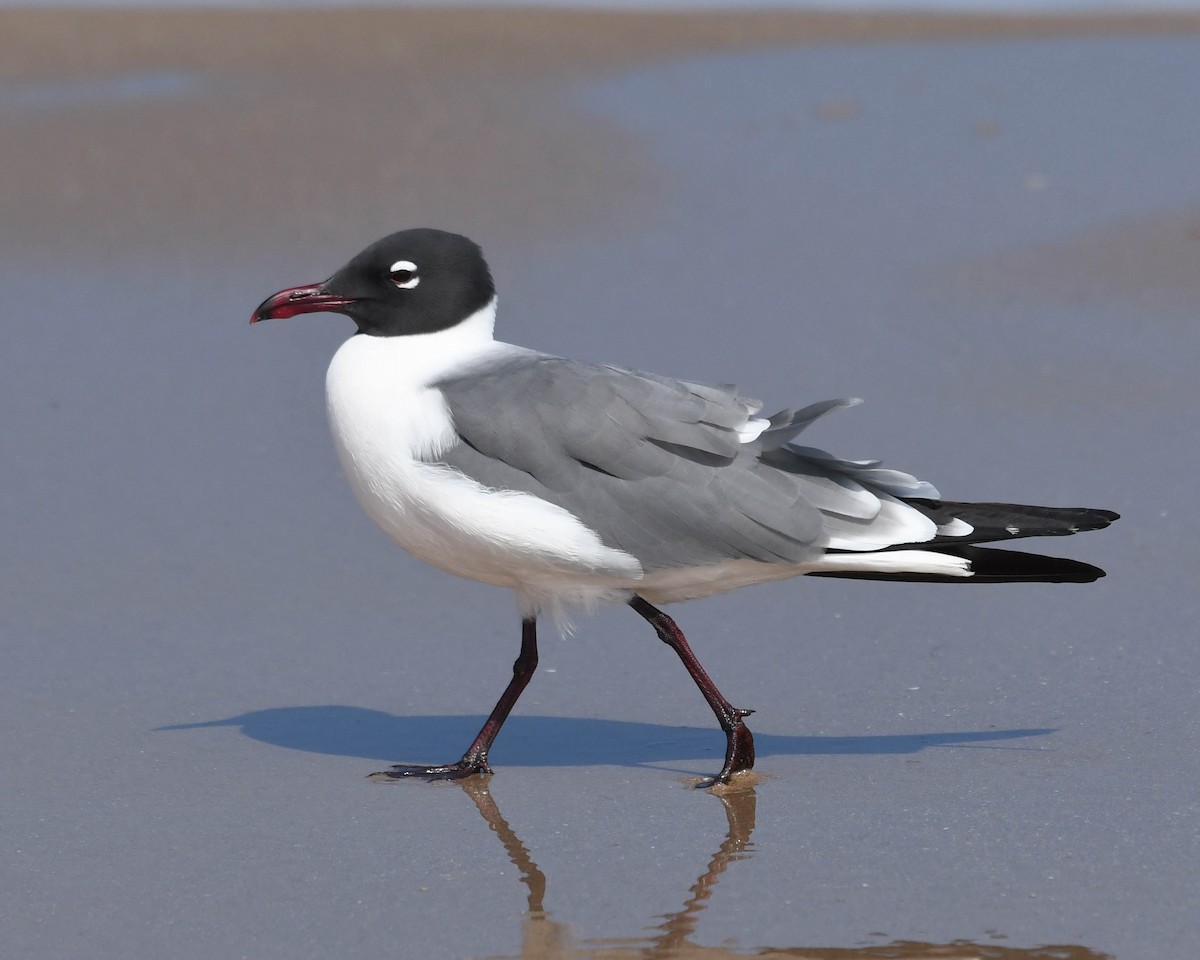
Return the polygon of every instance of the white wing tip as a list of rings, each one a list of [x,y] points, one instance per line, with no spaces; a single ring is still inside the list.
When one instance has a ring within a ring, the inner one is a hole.
[[[970,524],[958,518],[952,520],[937,527],[937,534],[941,536],[947,536],[960,537],[969,535],[974,532],[974,527]]]
[[[771,424],[769,420],[755,417],[749,419],[736,430],[738,436],[739,442],[744,444],[752,442],[758,438]]]

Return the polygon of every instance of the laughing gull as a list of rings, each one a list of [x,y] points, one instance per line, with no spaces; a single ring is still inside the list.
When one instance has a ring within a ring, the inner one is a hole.
[[[260,304],[250,322],[316,312],[344,313],[359,330],[337,350],[326,375],[327,411],[337,452],[357,499],[370,518],[401,547],[439,569],[514,591],[522,619],[522,641],[511,681],[463,758],[446,765],[397,765],[373,778],[456,779],[490,772],[488,750],[537,666],[536,621],[541,613],[563,620],[571,611],[619,601],[632,607],[679,656],[728,736],[725,762],[714,783],[754,766],[754,743],[744,720],[752,711],[733,707],[709,678],[674,621],[656,606],[802,575],[945,582],[1092,582],[1104,571],[1079,561],[978,547],[979,543],[1102,529],[1119,516],[1107,510],[945,501],[931,484],[873,461],[849,461],[791,441],[823,414],[860,401],[832,400],[760,418],[761,405],[726,386],[707,386],[605,365],[569,360],[494,340],[495,287],[479,246],[464,237],[430,228],[397,232],[367,247],[323,283],[282,290]]]

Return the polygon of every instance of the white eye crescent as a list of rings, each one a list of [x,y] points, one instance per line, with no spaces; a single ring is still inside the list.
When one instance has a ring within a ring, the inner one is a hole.
[[[410,289],[416,287],[420,281],[416,264],[406,260],[399,260],[392,264],[389,270],[389,279],[393,284],[402,289]]]

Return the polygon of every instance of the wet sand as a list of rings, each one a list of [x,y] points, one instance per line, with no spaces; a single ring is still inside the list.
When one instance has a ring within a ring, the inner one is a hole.
[[[1200,86],[1200,17],[979,17],[789,13],[656,15],[507,11],[41,12],[0,10],[0,276],[8,341],[0,360],[4,460],[0,699],[0,929],[13,956],[292,960],[333,957],[720,957],[1158,960],[1193,950],[1200,784],[1189,750],[1200,734],[1194,524],[1200,240],[1194,93]],[[543,666],[497,742],[487,788],[368,783],[364,775],[393,761],[445,761],[474,733],[511,667],[518,627],[509,596],[423,567],[380,537],[349,497],[324,425],[322,373],[348,325],[332,316],[247,328],[252,307],[276,288],[320,279],[370,239],[418,223],[459,229],[482,241],[501,285],[500,335],[541,349],[742,387],[775,409],[837,396],[866,396],[864,408],[813,431],[812,443],[918,473],[952,497],[1092,504],[1125,514],[1110,531],[1043,546],[1106,567],[1110,577],[1089,587],[962,588],[808,580],[741,592],[673,609],[712,676],[739,705],[754,706],[759,775],[748,788],[714,797],[691,786],[719,765],[723,739],[676,661],[623,610],[600,611],[567,640],[543,630]]]
[[[194,258],[201,246],[243,256],[274,246],[299,228],[347,247],[402,223],[441,223],[487,238],[515,231],[551,242],[575,229],[617,229],[658,200],[663,176],[634,138],[561,102],[563,84],[690,56],[830,44],[878,44],[1096,36],[1183,35],[1200,31],[1195,15],[979,16],[778,12],[659,14],[507,10],[341,10],[331,11],[0,11],[0,78],[12,92],[0,116],[6,175],[0,183],[1,249],[18,256],[64,249],[151,250]],[[104,84],[117,85],[106,103]]]

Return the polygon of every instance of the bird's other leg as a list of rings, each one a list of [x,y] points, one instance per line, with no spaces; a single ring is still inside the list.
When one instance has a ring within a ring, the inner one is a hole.
[[[408,765],[396,765],[387,770],[372,774],[371,779],[386,780],[413,778],[429,780],[459,780],[473,775],[492,773],[487,756],[496,737],[516,702],[534,674],[538,661],[536,633],[536,618],[523,619],[521,650],[513,666],[513,676],[485,723],[460,760],[450,764],[434,766]]]
[[[755,751],[752,734],[743,721],[753,710],[736,708],[722,695],[694,655],[683,634],[672,618],[637,595],[628,602],[630,606],[652,625],[660,639],[676,652],[713,711],[728,740],[724,766],[714,779],[703,784],[727,783],[733,774],[754,767]]]

